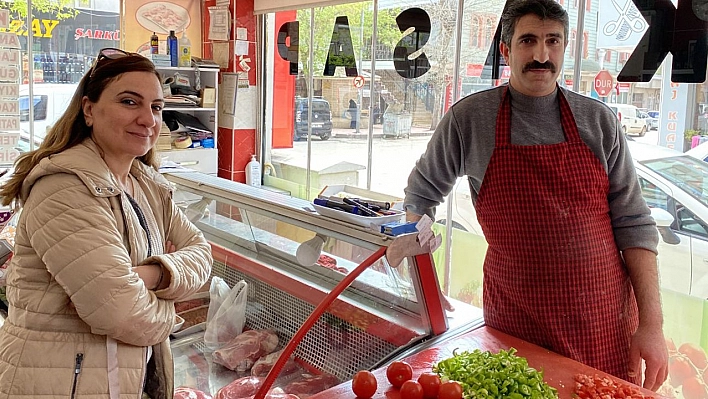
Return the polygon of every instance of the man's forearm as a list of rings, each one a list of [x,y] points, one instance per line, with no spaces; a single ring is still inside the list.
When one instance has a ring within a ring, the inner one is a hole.
[[[663,326],[663,318],[659,290],[659,280],[656,256],[653,252],[642,248],[629,248],[623,251],[623,255],[633,287],[639,310],[640,324],[647,325],[654,325],[660,328]]]

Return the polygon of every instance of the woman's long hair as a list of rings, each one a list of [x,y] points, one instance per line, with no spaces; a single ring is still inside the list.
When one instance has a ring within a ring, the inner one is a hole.
[[[0,189],[0,203],[5,206],[9,205],[16,200],[15,206],[20,206],[20,197],[23,182],[30,172],[42,159],[61,152],[80,143],[90,136],[92,131],[86,123],[82,107],[82,98],[86,95],[91,102],[97,102],[107,86],[126,72],[149,72],[154,73],[158,80],[162,80],[153,63],[145,57],[135,54],[129,54],[122,57],[113,59],[105,58],[98,61],[82,78],[67,108],[63,114],[49,130],[45,138],[36,150],[21,155],[15,163],[13,174]],[[157,169],[159,165],[156,151],[152,147],[146,154],[138,159],[145,164]]]

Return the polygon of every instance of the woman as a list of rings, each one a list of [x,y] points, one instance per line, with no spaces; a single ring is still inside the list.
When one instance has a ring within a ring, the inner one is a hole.
[[[350,116],[351,120],[350,121],[350,128],[355,129],[357,128],[357,124],[358,106],[355,100],[351,99],[350,98],[349,103],[348,112]]]
[[[103,49],[90,71],[83,77],[67,109],[38,149],[18,158],[13,176],[0,190],[1,202],[24,207],[17,226],[15,252],[7,277],[8,318],[0,330],[0,398],[140,398],[144,392],[154,399],[173,398],[173,366],[168,337],[176,320],[173,302],[195,293],[208,279],[212,261],[209,244],[172,201],[169,183],[157,172],[155,145],[162,122],[163,98],[159,75],[148,58],[114,49]]]

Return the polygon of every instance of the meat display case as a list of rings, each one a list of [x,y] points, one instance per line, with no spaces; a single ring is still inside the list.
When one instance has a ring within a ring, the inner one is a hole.
[[[375,231],[375,226],[363,227],[319,215],[308,201],[196,172],[165,174],[175,187],[175,200],[211,243],[214,257],[213,276],[221,277],[231,286],[242,280],[248,284],[248,303],[246,309],[246,329],[275,330],[279,339],[278,349],[290,349],[303,375],[332,374],[340,382],[349,380],[360,369],[375,369],[393,360],[410,355],[432,343],[450,338],[481,326],[483,322],[481,309],[450,299],[455,311],[445,312],[431,255],[426,253],[407,257],[396,267],[391,267],[386,256],[376,258],[391,248],[398,239]],[[175,363],[175,386],[188,386],[214,395],[221,387],[249,373],[234,372],[214,363],[203,342],[203,330],[172,340]],[[280,372],[278,365],[263,385],[283,388],[297,378]],[[307,249],[314,250],[314,257],[303,256]]]

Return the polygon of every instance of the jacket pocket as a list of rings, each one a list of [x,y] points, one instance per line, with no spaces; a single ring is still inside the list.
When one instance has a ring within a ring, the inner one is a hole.
[[[81,372],[82,365],[83,359],[83,353],[79,353],[76,355],[75,362],[75,367],[72,385],[71,395],[71,399],[75,399],[79,375]]]

